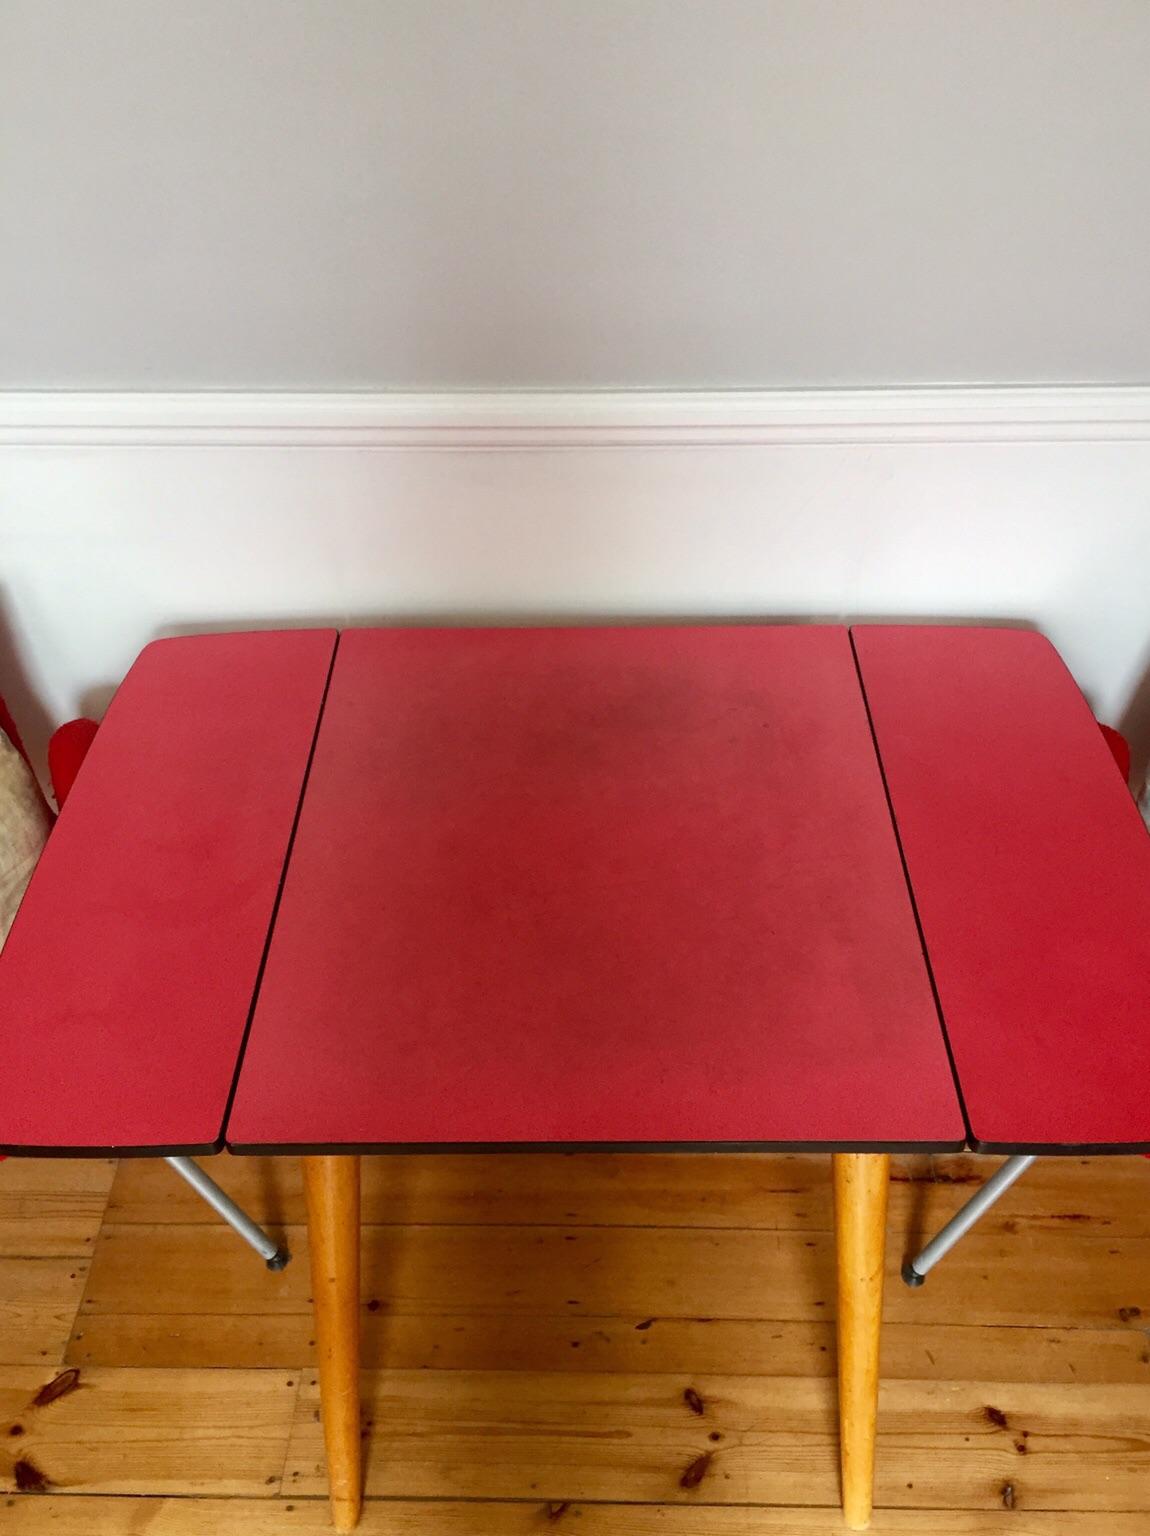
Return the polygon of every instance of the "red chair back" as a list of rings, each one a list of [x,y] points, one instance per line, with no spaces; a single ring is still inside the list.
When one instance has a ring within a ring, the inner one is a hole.
[[[60,726],[52,736],[48,749],[49,772],[58,806],[62,808],[98,729],[96,721],[80,718]]]
[[[1110,749],[1115,761],[1124,779],[1128,782],[1131,769],[1131,748],[1123,735],[1113,728],[1100,723],[1100,729]]]

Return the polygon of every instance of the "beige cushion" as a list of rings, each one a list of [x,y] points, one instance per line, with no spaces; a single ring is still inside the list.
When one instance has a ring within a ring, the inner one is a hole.
[[[0,730],[0,947],[4,942],[50,829],[50,818],[28,766],[4,733]]]

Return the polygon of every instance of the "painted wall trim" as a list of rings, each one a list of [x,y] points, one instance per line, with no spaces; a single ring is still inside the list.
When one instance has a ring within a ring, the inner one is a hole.
[[[670,391],[335,393],[223,392],[0,392],[0,446],[97,447],[343,448],[436,450],[752,446],[822,443],[1150,441],[1150,386],[1077,386],[684,392]]]

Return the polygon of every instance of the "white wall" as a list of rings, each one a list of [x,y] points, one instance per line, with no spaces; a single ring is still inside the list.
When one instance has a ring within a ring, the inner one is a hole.
[[[400,616],[914,614],[1018,618],[1045,626],[1107,717],[1149,718],[1150,395],[930,396],[824,394],[840,383],[1150,381],[1150,5],[1144,0],[105,0],[0,0],[0,428],[0,684],[39,739],[55,719],[100,706],[144,640],[174,627]],[[809,394],[537,398],[371,392],[644,387],[662,390],[819,387]],[[75,399],[66,390],[211,390],[238,393]],[[306,400],[242,392],[312,390]]]
[[[380,618],[913,615],[1031,621],[1050,633],[1103,717],[1133,724],[1140,743],[1150,746],[1150,694],[1141,687],[1150,656],[1150,389],[686,397],[181,398],[0,400],[0,622],[0,685],[35,733],[80,710],[99,710],[141,645],[158,633],[216,625],[368,622]]]
[[[0,387],[166,388],[757,387],[934,381],[1150,381],[1146,275],[1150,245],[1150,5],[1142,0],[325,0],[3,0],[0,10]]]

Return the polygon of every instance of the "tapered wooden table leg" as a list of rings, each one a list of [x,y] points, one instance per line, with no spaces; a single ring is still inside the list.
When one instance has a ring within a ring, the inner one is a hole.
[[[847,1526],[858,1531],[868,1527],[872,1510],[886,1218],[890,1157],[886,1154],[835,1154],[833,1158],[837,1265],[837,1309],[840,1446],[843,1511]]]
[[[362,1502],[362,1469],[359,1402],[360,1173],[358,1156],[304,1156],[303,1163],[323,1427],[333,1525],[337,1532],[350,1532],[358,1521]]]

